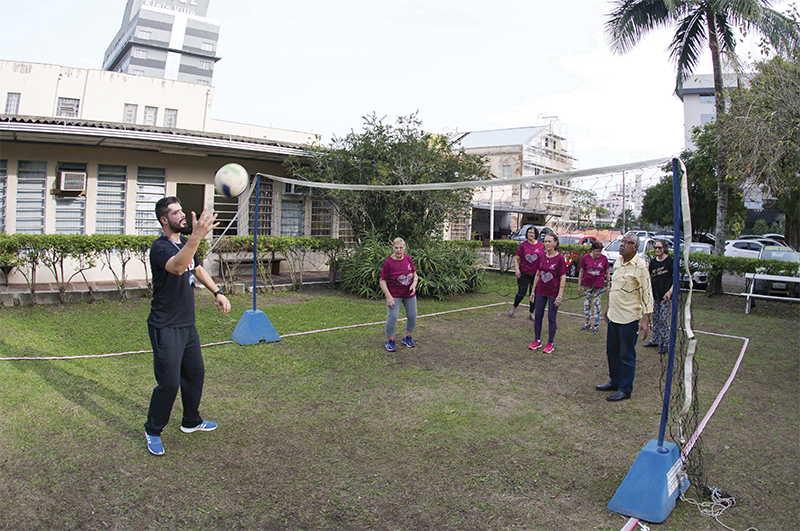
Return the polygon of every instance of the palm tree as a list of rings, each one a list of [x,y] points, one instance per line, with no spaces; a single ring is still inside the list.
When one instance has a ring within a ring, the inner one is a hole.
[[[734,27],[764,36],[774,49],[780,52],[794,49],[800,41],[797,22],[771,8],[771,0],[615,0],[616,6],[606,23],[606,31],[613,51],[620,54],[628,52],[649,32],[656,29],[676,26],[676,31],[669,48],[671,59],[675,61],[677,69],[676,93],[682,97],[683,83],[692,73],[706,44],[711,51],[717,120],[723,120],[726,108],[721,61],[724,54],[736,64]],[[717,128],[717,173],[718,199],[716,221],[716,254],[723,254],[725,243],[729,184],[727,178],[727,153],[721,141],[722,128]]]

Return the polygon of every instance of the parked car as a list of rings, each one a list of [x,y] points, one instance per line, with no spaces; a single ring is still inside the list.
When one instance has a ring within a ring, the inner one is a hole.
[[[760,280],[756,280],[753,289],[754,293],[778,296],[787,296],[800,297],[800,283],[794,282],[787,282]],[[788,262],[799,262],[798,253],[789,247],[769,245],[763,247],[759,255],[759,259],[770,260],[776,260]]]
[[[509,235],[509,239],[516,241],[521,242],[525,241],[527,232],[530,227],[536,227],[539,232],[539,241],[543,240],[545,234],[554,232],[551,228],[544,226],[537,226],[530,224],[525,224],[520,228]]]
[[[609,264],[609,268],[613,271],[614,264],[619,257],[619,252],[620,242],[624,235],[618,237],[606,246],[606,248],[601,252],[608,258]],[[644,238],[640,238],[639,243],[638,254],[644,258],[645,260],[649,262],[649,258],[644,254],[648,251],[654,251],[655,239],[648,237]]]
[[[692,274],[693,288],[706,290],[709,282],[708,275],[705,271],[697,270],[698,264],[690,262],[690,269],[694,270]],[[689,249],[690,253],[696,253],[713,254],[713,245],[696,242],[691,242]],[[683,270],[683,265],[681,262],[681,287],[688,287],[689,283],[689,277]],[[684,247],[682,241],[680,251],[682,254]]]
[[[592,241],[597,241],[596,237],[579,234],[566,234],[564,235],[558,235],[559,243],[561,245],[591,245]],[[567,271],[567,276],[572,277],[577,277],[578,275],[580,256],[577,252],[563,255],[565,256]]]
[[[724,256],[737,257],[758,258],[764,246],[770,245],[773,246],[781,246],[780,242],[774,240],[763,238],[746,238],[744,239],[730,240],[726,242]]]

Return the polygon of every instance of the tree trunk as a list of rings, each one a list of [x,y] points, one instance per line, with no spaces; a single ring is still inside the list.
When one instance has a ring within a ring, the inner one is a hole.
[[[728,203],[727,162],[727,152],[723,140],[723,129],[720,125],[720,121],[725,119],[726,106],[725,91],[722,73],[716,20],[711,9],[707,9],[707,18],[709,33],[709,45],[711,50],[715,95],[716,120],[718,125],[716,129],[717,141],[717,165],[716,172],[718,189],[717,194],[717,203],[715,241],[715,254],[720,255],[724,254],[727,231]],[[714,283],[708,287],[708,296],[722,293],[722,278],[720,274]]]

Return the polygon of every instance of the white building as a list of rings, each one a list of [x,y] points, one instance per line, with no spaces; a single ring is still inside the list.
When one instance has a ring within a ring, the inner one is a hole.
[[[716,120],[715,94],[713,76],[709,74],[691,75],[684,83],[683,96],[685,135],[685,149],[693,149],[692,132],[693,128]],[[737,74],[723,74],[723,84],[726,91],[732,90],[747,82],[747,76],[741,76]]]
[[[526,177],[574,170],[575,159],[568,152],[566,138],[561,135],[556,120],[544,125],[482,131],[456,133],[450,136],[456,149],[463,148],[466,153],[480,155],[487,159],[486,170],[496,178]],[[578,220],[573,218],[570,184],[568,180],[554,180],[545,182],[494,187],[494,199],[490,189],[477,189],[473,198],[473,231],[478,232],[489,238],[488,217],[493,201],[495,214],[495,233],[493,239],[504,236],[525,224],[548,225],[558,232],[564,232],[574,228]]]
[[[239,208],[237,201],[215,194],[213,180],[216,170],[229,161],[241,164],[252,174],[287,176],[282,164],[289,155],[304,156],[303,145],[318,141],[314,134],[221,121],[212,118],[213,87],[108,71],[80,69],[51,65],[0,60],[0,101],[5,101],[5,113],[0,116],[0,229],[8,233],[61,234],[157,234],[160,229],[154,214],[154,203],[168,194],[180,197],[186,211],[198,212],[211,203],[225,227]],[[336,218],[329,204],[268,179],[262,179],[259,213],[259,234],[277,236],[326,236],[350,238],[349,229]],[[244,208],[243,215],[231,233],[249,233],[248,208]],[[143,278],[144,271],[131,270],[129,278]]]
[[[102,69],[119,72],[211,86],[214,66],[219,59],[216,55],[220,26],[218,22],[205,17],[210,0],[128,0],[120,29],[106,50]]]

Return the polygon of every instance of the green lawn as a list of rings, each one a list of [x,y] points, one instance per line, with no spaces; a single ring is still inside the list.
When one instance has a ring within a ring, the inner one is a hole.
[[[244,347],[232,344],[204,348],[206,382],[201,412],[220,426],[214,433],[180,433],[180,399],[162,438],[167,454],[155,458],[145,449],[143,425],[154,381],[151,355],[144,353],[105,358],[0,362],[0,529],[387,529],[535,529],[620,529],[628,519],[605,508],[645,442],[657,436],[661,409],[661,359],[650,349],[640,349],[633,399],[609,405],[593,387],[607,379],[603,329],[599,335],[578,331],[583,317],[561,314],[554,355],[526,350],[534,334],[523,310],[510,320],[503,305],[420,318],[414,336],[419,348],[383,351],[383,326],[375,325],[287,337],[278,342]],[[798,518],[798,396],[798,305],[764,303],[746,317],[742,299],[696,297],[694,309],[695,329],[750,338],[747,354],[734,383],[705,430],[700,448],[709,482],[735,496],[737,503],[720,520],[736,529],[800,529]],[[148,350],[146,321],[148,300],[0,310],[0,357],[70,356]],[[293,294],[259,295],[259,302],[280,335],[384,320],[385,303],[354,298],[326,289]],[[744,341],[700,334],[697,358],[699,403],[705,413],[730,373]],[[231,316],[216,314],[209,296],[198,298],[198,326],[203,343],[227,341],[242,312],[252,307],[251,294],[234,298]],[[505,280],[486,291],[445,301],[420,300],[420,315],[511,301],[512,283]],[[721,529],[686,502],[679,502],[668,519],[650,529],[679,530]],[[582,314],[581,300],[566,300],[563,311]]]

